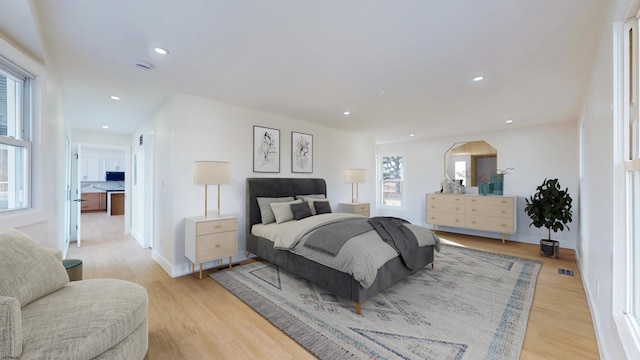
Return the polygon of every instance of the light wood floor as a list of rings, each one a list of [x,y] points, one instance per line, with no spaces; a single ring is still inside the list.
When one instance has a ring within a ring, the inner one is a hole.
[[[149,347],[147,359],[315,359],[307,351],[207,276],[200,281],[195,274],[172,279],[151,259],[151,250],[141,248],[132,237],[123,235],[123,216],[109,216],[101,212],[82,215],[82,247],[78,248],[75,242],[71,244],[67,257],[83,259],[83,279],[109,277],[133,281],[145,287],[149,294]],[[598,359],[599,357],[592,321],[573,250],[561,249],[559,258],[539,257],[539,246],[508,241],[504,246],[499,240],[448,233],[438,233],[444,242],[485,250],[541,260],[543,265],[539,274],[523,347],[521,359]],[[575,277],[557,274],[558,267],[574,270]],[[208,270],[205,275],[217,270]]]

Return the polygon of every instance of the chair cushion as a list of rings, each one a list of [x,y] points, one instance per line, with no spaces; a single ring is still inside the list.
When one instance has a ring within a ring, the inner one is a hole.
[[[21,312],[20,305],[17,299],[12,297],[4,297],[0,296],[0,324],[3,324],[0,327],[0,359],[16,359],[20,358],[22,351],[22,333]]]
[[[14,297],[19,300],[21,308],[39,298],[63,287],[69,282],[67,273],[62,263],[48,250],[18,230],[12,229],[0,230],[0,280],[0,296]]]
[[[23,353],[21,359],[42,359],[47,354],[55,354],[56,359],[92,359],[119,344],[143,324],[147,322],[148,299],[146,290],[141,286],[131,282],[114,279],[93,279],[71,282],[63,288],[33,302],[22,309],[23,345]],[[138,345],[146,351],[147,343],[143,342]]]

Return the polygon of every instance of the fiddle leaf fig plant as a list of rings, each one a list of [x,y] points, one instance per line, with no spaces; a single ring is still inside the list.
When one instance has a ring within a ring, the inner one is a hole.
[[[534,226],[538,228],[545,227],[548,229],[548,240],[551,240],[551,229],[555,232],[564,230],[565,227],[569,229],[568,223],[572,222],[572,199],[568,192],[568,188],[562,189],[557,179],[545,179],[542,184],[536,188],[537,192],[529,198],[525,198],[526,204],[525,211],[532,221],[529,226]]]

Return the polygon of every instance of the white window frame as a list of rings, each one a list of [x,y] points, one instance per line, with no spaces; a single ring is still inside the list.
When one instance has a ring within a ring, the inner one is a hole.
[[[640,224],[636,224],[631,217],[633,213],[629,201],[631,194],[640,190],[632,188],[631,174],[640,170],[640,159],[638,155],[638,137],[632,138],[629,125],[634,121],[638,127],[639,103],[640,63],[638,47],[640,40],[640,27],[637,14],[634,19],[627,20],[621,28],[616,28],[614,40],[614,120],[613,138],[614,152],[613,165],[614,169],[613,234],[613,283],[612,315],[626,354],[636,354],[640,352],[640,314],[631,315],[634,276],[640,276],[632,273],[634,266],[640,266],[640,258],[632,257],[631,251],[635,233],[640,232]],[[632,30],[633,40],[630,45],[629,30]],[[631,149],[637,147],[630,159]]]
[[[406,205],[405,192],[405,181],[406,161],[406,157],[404,152],[387,152],[389,153],[379,154],[378,167],[378,206],[389,209],[403,209]],[[385,205],[383,202],[384,201],[383,188],[384,184],[383,173],[383,158],[392,156],[398,156],[402,157],[402,171],[400,183],[401,183],[401,202],[400,206]]]
[[[15,204],[6,209],[0,209],[1,213],[13,212],[32,208],[32,188],[31,183],[32,154],[31,150],[32,146],[32,136],[33,96],[35,76],[7,58],[0,54],[0,70],[8,78],[14,78],[22,82],[22,92],[19,104],[22,108],[17,111],[7,112],[10,113],[19,113],[18,118],[13,117],[7,120],[8,129],[16,126],[15,120],[17,120],[19,129],[14,129],[13,133],[17,133],[17,136],[8,136],[0,135],[0,145],[5,145],[11,148],[19,148],[23,149],[24,155],[23,163],[19,165],[19,168],[22,173],[22,180],[20,184],[13,182],[9,182],[9,203]],[[9,167],[12,167],[13,157],[9,155]],[[14,163],[13,167],[18,168],[18,165]],[[17,193],[21,194],[18,199]]]

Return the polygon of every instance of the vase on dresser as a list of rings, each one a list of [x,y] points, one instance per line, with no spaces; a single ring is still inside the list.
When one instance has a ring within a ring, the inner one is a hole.
[[[504,178],[504,174],[493,174],[491,177],[491,182],[490,182],[493,186],[493,195],[503,195]]]

